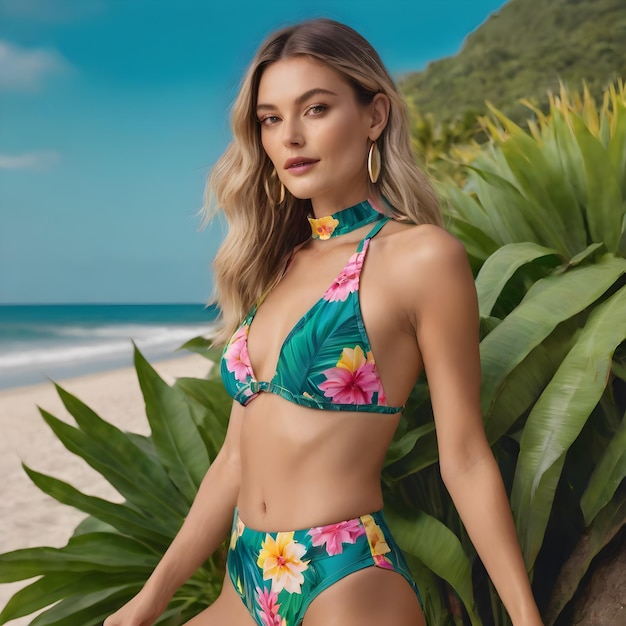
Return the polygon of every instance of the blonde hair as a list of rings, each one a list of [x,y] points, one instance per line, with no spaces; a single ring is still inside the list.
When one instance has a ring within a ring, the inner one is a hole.
[[[390,100],[390,111],[387,126],[377,141],[382,156],[382,169],[376,185],[370,185],[370,197],[378,200],[394,218],[414,223],[442,223],[438,202],[430,183],[417,166],[411,149],[407,108],[378,54],[366,40],[350,27],[334,21],[320,18],[285,28],[269,36],[259,49],[244,78],[233,107],[231,120],[233,140],[215,165],[208,179],[203,210],[207,219],[221,209],[227,218],[228,232],[214,260],[215,298],[221,310],[221,324],[214,337],[217,343],[226,342],[253,304],[280,279],[292,250],[311,235],[307,216],[311,211],[310,201],[296,198],[287,192],[284,201],[277,207],[267,194],[279,198],[278,183],[273,165],[263,150],[256,113],[258,87],[264,68],[278,60],[297,55],[305,56],[324,63],[339,73],[353,87],[357,101],[363,105],[369,104],[377,93],[384,93]]]

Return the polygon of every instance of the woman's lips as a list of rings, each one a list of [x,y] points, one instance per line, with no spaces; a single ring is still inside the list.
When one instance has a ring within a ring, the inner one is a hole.
[[[290,173],[297,175],[305,173],[311,169],[315,164],[319,162],[318,160],[309,159],[301,158],[293,158],[285,162],[284,169]]]

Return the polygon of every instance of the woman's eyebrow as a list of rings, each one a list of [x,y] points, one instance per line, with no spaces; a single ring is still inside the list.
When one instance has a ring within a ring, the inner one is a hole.
[[[294,100],[296,105],[300,105],[302,104],[312,97],[318,95],[324,95],[337,96],[336,93],[326,89],[320,88],[314,88],[307,91]],[[258,112],[258,110],[268,109],[272,110],[278,108],[274,105],[270,104],[259,103],[256,108]]]

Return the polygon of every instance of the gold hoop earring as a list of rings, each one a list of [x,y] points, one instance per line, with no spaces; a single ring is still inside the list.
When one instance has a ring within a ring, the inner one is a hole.
[[[370,181],[374,184],[376,183],[379,177],[381,169],[381,156],[380,151],[377,146],[376,141],[373,141],[370,147],[368,155],[367,166]]]
[[[280,205],[284,203],[285,197],[285,187],[284,185],[281,181],[280,183],[279,200],[278,204]]]
[[[270,190],[270,180],[279,178],[276,171],[275,168],[269,178],[264,179],[263,184],[265,192],[272,205],[276,206],[282,204],[285,198],[285,187],[281,180],[280,182],[279,195],[279,199],[277,203],[275,201],[272,193]]]

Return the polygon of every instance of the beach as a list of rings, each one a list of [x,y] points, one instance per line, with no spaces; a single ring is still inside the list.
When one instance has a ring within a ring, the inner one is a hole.
[[[37,471],[66,481],[85,493],[121,502],[119,494],[96,472],[81,459],[64,448],[43,420],[37,408],[38,405],[58,418],[72,422],[71,418],[63,406],[51,382],[0,391],[0,474],[2,481],[0,488],[0,553],[22,548],[41,546],[61,547],[67,542],[77,524],[85,517],[83,513],[55,501],[34,486],[21,467],[22,462]],[[63,380],[60,384],[94,410],[101,417],[125,430],[143,434],[150,433],[143,400],[134,368],[129,367]],[[170,384],[179,376],[205,377],[211,364],[198,354],[185,357],[151,363],[157,372]],[[4,607],[12,595],[26,583],[0,584],[0,607]],[[11,621],[10,625],[21,626],[30,623],[32,616]]]

